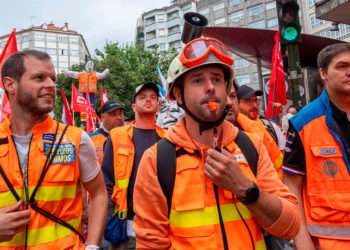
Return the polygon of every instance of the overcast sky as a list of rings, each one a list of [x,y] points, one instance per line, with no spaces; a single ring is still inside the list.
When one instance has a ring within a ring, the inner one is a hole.
[[[102,49],[107,41],[118,41],[122,43],[134,42],[134,39],[137,19],[143,12],[169,5],[170,0],[0,0],[1,11],[0,18],[0,35],[8,34],[14,27],[18,30],[29,27],[33,25],[37,26],[43,23],[48,23],[52,22],[58,26],[63,26],[65,22],[68,22],[70,28],[79,32],[83,35],[88,45],[90,52],[93,52],[97,48]]]

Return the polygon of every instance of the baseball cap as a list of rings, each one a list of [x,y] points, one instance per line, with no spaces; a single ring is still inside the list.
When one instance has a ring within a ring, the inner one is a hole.
[[[117,109],[123,109],[124,111],[124,108],[122,104],[117,101],[111,100],[110,100],[106,102],[103,106],[101,110],[101,113],[106,113],[106,112],[108,113],[113,111]]]
[[[237,91],[237,95],[238,99],[247,99],[253,96],[262,96],[263,94],[261,90],[255,90],[247,85],[240,85]]]
[[[138,94],[142,91],[146,89],[151,89],[155,91],[158,97],[159,97],[159,89],[157,85],[158,84],[156,84],[152,82],[148,82],[144,83],[136,87],[134,95],[134,100]]]

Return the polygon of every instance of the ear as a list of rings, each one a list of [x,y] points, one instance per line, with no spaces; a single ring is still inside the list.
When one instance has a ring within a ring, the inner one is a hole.
[[[181,92],[179,87],[177,86],[175,86],[173,90],[173,93],[177,103],[180,104],[182,104]]]
[[[320,68],[319,71],[320,76],[323,81],[325,82],[327,78],[327,70],[322,68]]]
[[[13,78],[6,76],[8,77],[6,77],[2,79],[4,87],[7,92],[9,96],[12,95],[14,95],[16,91],[16,86],[17,81]]]
[[[136,112],[136,106],[134,102],[131,106],[132,109],[135,114]]]

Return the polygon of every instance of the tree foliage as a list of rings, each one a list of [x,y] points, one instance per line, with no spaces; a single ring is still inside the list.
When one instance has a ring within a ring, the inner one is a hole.
[[[157,72],[157,64],[166,78],[166,72],[171,61],[176,55],[176,51],[160,52],[156,50],[149,51],[145,50],[141,47],[129,46],[121,46],[117,43],[107,43],[103,51],[95,50],[96,57],[91,59],[94,63],[96,72],[102,72],[105,68],[110,68],[110,75],[105,79],[98,82],[98,88],[105,87],[107,90],[109,99],[117,100],[125,105],[127,118],[132,116],[131,105],[133,101],[133,94],[136,86],[147,81],[152,81],[161,84]],[[62,73],[58,77],[58,88],[64,88],[68,100],[70,100],[71,88],[71,83],[75,82],[78,87],[77,80],[72,79],[65,77]],[[55,114],[61,114],[62,106],[61,98],[58,98],[55,110]],[[84,70],[84,65],[76,65],[71,70],[80,71]],[[99,104],[99,96],[97,96],[98,102]]]

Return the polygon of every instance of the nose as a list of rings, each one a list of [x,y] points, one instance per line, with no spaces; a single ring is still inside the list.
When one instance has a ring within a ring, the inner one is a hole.
[[[208,93],[216,91],[215,90],[215,86],[212,80],[208,78],[206,81],[206,88],[207,88],[206,90]]]
[[[48,77],[46,81],[45,82],[45,87],[48,88],[55,88],[56,86],[56,82],[49,77]]]

